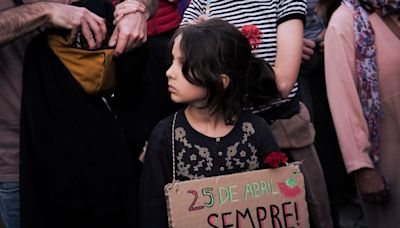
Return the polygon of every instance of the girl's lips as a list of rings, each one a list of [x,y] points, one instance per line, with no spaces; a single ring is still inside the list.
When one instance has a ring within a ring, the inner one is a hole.
[[[173,86],[169,85],[168,86],[168,91],[172,93],[175,92],[176,92],[176,90]]]

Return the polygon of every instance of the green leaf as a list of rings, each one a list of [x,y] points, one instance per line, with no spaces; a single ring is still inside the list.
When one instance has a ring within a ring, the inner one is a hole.
[[[286,181],[286,185],[292,188],[296,185],[296,182],[294,178],[288,178]]]

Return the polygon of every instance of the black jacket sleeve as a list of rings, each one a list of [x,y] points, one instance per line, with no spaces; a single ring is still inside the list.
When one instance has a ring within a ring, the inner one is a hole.
[[[164,192],[164,186],[168,183],[172,182],[172,163],[171,156],[172,152],[171,141],[171,121],[163,121],[155,127],[150,137],[146,151],[145,159],[141,177],[139,194],[140,202],[140,207],[139,211],[140,215],[140,227],[153,228],[159,228],[168,227],[168,222],[166,200]]]

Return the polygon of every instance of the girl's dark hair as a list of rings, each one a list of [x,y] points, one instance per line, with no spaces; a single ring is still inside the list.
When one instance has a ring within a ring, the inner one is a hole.
[[[205,107],[209,107],[213,112],[222,111],[224,114],[226,124],[231,124],[235,122],[235,118],[239,115],[243,107],[249,103],[264,103],[279,97],[279,93],[276,86],[274,72],[267,62],[254,56],[251,51],[252,49],[247,38],[236,28],[227,22],[219,19],[212,19],[195,25],[191,25],[178,29],[171,41],[174,41],[177,36],[182,35],[180,46],[184,59],[182,73],[190,83],[207,88],[207,94]],[[230,79],[229,85],[224,89],[220,74],[226,74]]]

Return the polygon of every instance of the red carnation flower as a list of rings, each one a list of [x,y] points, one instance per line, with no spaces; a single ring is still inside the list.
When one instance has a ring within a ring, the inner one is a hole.
[[[249,41],[249,42],[253,49],[258,47],[259,44],[261,44],[261,39],[260,41],[261,36],[261,32],[259,28],[257,26],[253,25],[244,25],[241,29],[241,31]]]
[[[282,165],[282,164],[286,164],[288,161],[288,159],[285,153],[281,152],[272,152],[265,156],[265,157],[263,161],[264,163],[273,168],[276,168]]]

